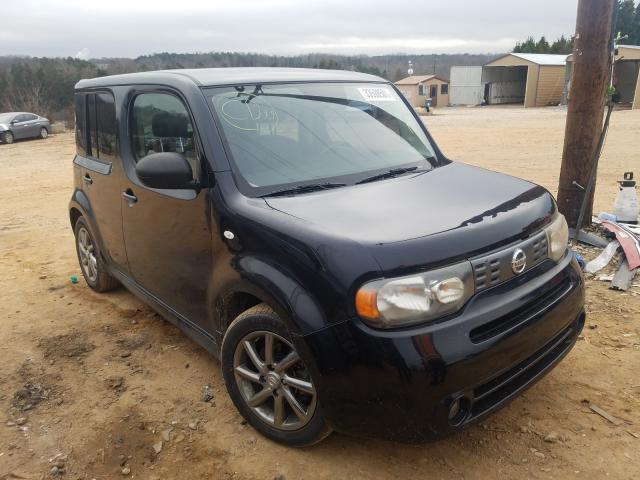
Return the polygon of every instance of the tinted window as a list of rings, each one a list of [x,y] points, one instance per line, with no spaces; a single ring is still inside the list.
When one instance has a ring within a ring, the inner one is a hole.
[[[15,120],[18,122],[23,122],[27,121],[29,116],[25,114],[21,114],[15,117],[17,118]]]
[[[90,141],[88,150],[88,154],[98,158],[97,137],[96,105],[95,98],[95,94],[87,95],[88,107],[88,125],[89,135]]]
[[[111,161],[112,157],[116,155],[116,128],[117,130],[114,99],[112,95],[108,93],[100,93],[95,95],[97,126],[96,130],[97,134],[98,153],[98,157],[104,160]]]
[[[38,117],[36,115],[32,114],[25,114],[24,117],[25,117],[25,121],[29,121],[36,120]]]
[[[112,161],[117,152],[116,140],[117,126],[114,98],[111,93],[99,93],[95,94],[76,95],[75,99],[76,107],[76,142],[78,154],[90,156],[108,161]]]
[[[195,177],[198,170],[198,159],[195,147],[193,126],[186,108],[180,99],[170,94],[154,93],[140,94],[135,98],[132,113],[132,137],[136,160],[143,158],[149,154],[163,152],[175,152],[183,154],[190,164]]]
[[[76,128],[75,132],[76,138],[77,153],[82,156],[86,156],[86,140],[87,136],[86,127],[86,95],[75,95],[75,106]]]

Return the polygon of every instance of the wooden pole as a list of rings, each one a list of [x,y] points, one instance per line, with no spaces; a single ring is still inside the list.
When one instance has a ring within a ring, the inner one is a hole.
[[[588,183],[595,151],[602,128],[606,95],[611,73],[611,37],[614,0],[579,0],[573,56],[573,68],[570,87],[563,154],[558,193],[558,205],[560,212],[564,214],[570,227],[576,226],[585,192],[581,187],[586,187]],[[592,214],[594,187],[588,195],[586,212],[581,226],[590,225]]]

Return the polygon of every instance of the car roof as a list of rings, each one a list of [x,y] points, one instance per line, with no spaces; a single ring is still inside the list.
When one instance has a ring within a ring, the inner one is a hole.
[[[190,80],[198,86],[215,86],[262,83],[313,82],[336,81],[373,82],[389,82],[384,79],[373,75],[351,71],[298,68],[273,68],[249,67],[247,68],[213,68],[164,70],[116,75],[80,80],[76,85],[76,89],[138,84],[175,84],[177,79]]]

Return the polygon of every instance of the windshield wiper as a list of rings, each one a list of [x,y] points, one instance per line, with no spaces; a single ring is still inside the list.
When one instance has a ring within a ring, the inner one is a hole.
[[[396,177],[396,176],[411,172],[423,172],[428,170],[418,170],[419,166],[414,166],[410,167],[403,167],[399,168],[391,169],[385,172],[368,177],[356,182],[356,184],[360,184],[372,182],[379,180]]]
[[[263,197],[283,196],[292,195],[306,193],[334,188],[343,187],[347,185],[343,183],[319,183],[317,184],[301,185],[291,188],[270,192],[260,196]]]

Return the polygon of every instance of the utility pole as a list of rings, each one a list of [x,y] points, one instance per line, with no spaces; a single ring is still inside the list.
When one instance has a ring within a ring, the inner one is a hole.
[[[594,187],[589,191],[585,192],[592,168],[592,164],[603,124],[603,117],[607,90],[611,73],[611,65],[612,23],[614,7],[614,0],[579,0],[571,80],[565,131],[565,137],[558,193],[558,205],[560,212],[564,214],[570,227],[574,227],[577,223],[583,198],[588,195],[586,212],[581,226],[589,225],[591,221],[595,181],[591,182]]]

